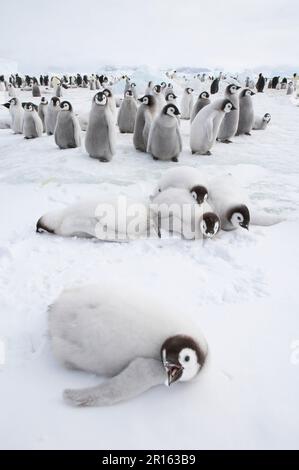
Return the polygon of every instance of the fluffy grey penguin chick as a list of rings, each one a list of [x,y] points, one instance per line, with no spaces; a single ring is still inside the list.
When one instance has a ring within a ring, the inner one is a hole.
[[[45,124],[47,135],[53,135],[55,130],[58,113],[60,112],[60,101],[58,97],[52,97],[48,106],[47,109],[45,117]]]
[[[28,103],[24,103],[24,112],[25,110],[24,116],[23,133],[25,139],[31,139],[41,137],[43,132],[43,125],[41,119],[38,114],[38,107],[29,101]]]
[[[148,142],[148,138],[152,122],[155,115],[156,110],[155,99],[153,95],[146,95],[138,100],[141,104],[138,109],[137,112],[134,129],[133,142],[136,149],[146,153]]]
[[[118,116],[118,121],[117,119],[119,129],[121,133],[133,133],[134,129],[137,111],[137,104],[133,94],[132,90],[127,90],[121,105]]]
[[[206,91],[205,91],[201,93],[200,94],[192,109],[191,116],[190,118],[192,122],[200,110],[211,103],[210,99],[209,98],[210,96],[208,92]]]
[[[155,119],[152,124],[149,135],[147,152],[151,154],[155,160],[170,160],[176,162],[178,161],[178,157],[182,149],[182,141],[177,118],[180,114],[178,108],[173,104],[167,104],[162,110],[159,115]]]
[[[43,132],[46,132],[45,119],[46,114],[48,105],[48,102],[44,96],[43,98],[42,96],[41,101],[38,106],[38,114],[42,121],[43,125]]]
[[[230,140],[236,133],[238,128],[239,118],[239,100],[238,91],[241,87],[235,84],[231,84],[227,86],[225,93],[225,97],[230,100],[233,105],[235,109],[231,110],[231,112],[226,114],[220,126],[218,134],[218,140],[224,143],[229,143],[233,142]]]
[[[67,402],[75,406],[106,406],[130,399],[157,385],[164,384],[170,385],[179,382],[186,382],[195,378],[203,367],[207,354],[207,343],[200,330],[183,314],[177,313],[160,304],[144,293],[122,286],[99,284],[64,291],[49,309],[49,332],[52,349],[55,356],[65,366],[108,377],[106,381],[96,386],[79,390],[66,389],[63,396]]]
[[[63,101],[60,105],[61,110],[58,115],[54,134],[55,142],[61,150],[62,149],[75,148],[81,146],[81,132],[78,120],[73,111],[71,103],[67,101]]]
[[[236,135],[240,135],[244,134],[246,135],[250,135],[252,129],[254,124],[254,111],[253,107],[252,98],[255,94],[252,90],[248,89],[243,89],[239,96],[239,103],[240,107],[239,118],[238,128],[236,134]]]
[[[107,162],[111,160],[115,152],[115,126],[113,121],[113,117],[108,105],[106,93],[100,91],[94,96],[90,113],[88,126],[86,134],[85,144],[86,150],[90,157],[95,158],[103,162]]]

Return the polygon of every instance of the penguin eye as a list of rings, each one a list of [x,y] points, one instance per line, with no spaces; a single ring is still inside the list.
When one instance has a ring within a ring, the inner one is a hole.
[[[186,355],[184,359],[185,362],[189,362],[190,360],[190,356],[188,355]]]
[[[192,191],[191,194],[194,199],[197,200],[197,193],[194,191]]]

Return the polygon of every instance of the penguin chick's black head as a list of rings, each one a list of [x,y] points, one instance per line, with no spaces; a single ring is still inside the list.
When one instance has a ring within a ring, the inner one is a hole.
[[[199,98],[209,99],[209,95],[210,96],[208,92],[205,91],[203,92],[199,95]]]
[[[104,89],[103,92],[107,97],[112,97],[112,92],[108,89]]]
[[[161,358],[166,371],[169,385],[177,381],[187,381],[193,379],[198,373],[204,364],[205,360],[205,355],[196,341],[191,337],[183,335],[177,335],[167,339],[163,344],[161,348]]]
[[[251,90],[249,88],[245,88],[245,90],[244,88],[240,94],[240,97],[251,96],[255,95],[255,93]]]
[[[166,88],[167,84],[166,86],[166,82],[162,81],[161,84],[161,86],[163,89]]]
[[[228,85],[227,90],[226,89],[227,93],[231,94],[235,94],[241,87],[237,85],[233,84],[229,84],[231,85]]]
[[[227,215],[227,218],[235,228],[238,228],[239,226],[248,230],[248,228],[250,221],[250,214],[249,210],[247,206],[243,204],[241,204],[230,209]]]
[[[236,108],[233,104],[229,99],[225,99],[222,101],[221,110],[227,112],[234,110],[236,110]]]
[[[154,106],[155,104],[155,97],[154,99],[153,95],[145,95],[137,100],[141,102],[141,103],[150,107]]]
[[[41,100],[41,104],[48,104],[48,102],[45,97],[42,97]]]
[[[220,220],[216,213],[210,212],[205,212],[202,218],[201,224],[201,231],[204,236],[208,238],[210,238],[217,234],[220,228]]]
[[[269,123],[271,121],[271,117],[270,113],[266,113],[264,116],[263,120]]]
[[[194,90],[192,88],[188,87],[185,89],[188,94],[192,94],[192,93]]]
[[[52,97],[51,100],[52,105],[55,106],[55,107],[60,105],[60,99],[57,97]]]
[[[154,91],[158,93],[162,92],[161,91],[161,86],[159,85],[155,85],[154,87]]]
[[[37,111],[38,108],[37,107],[34,103],[30,102],[25,102],[27,103],[23,103],[23,107],[25,110],[26,111],[30,112]]]
[[[68,101],[63,101],[62,103],[61,101],[60,107],[62,110],[67,111],[72,111],[72,106],[70,102]]]
[[[180,115],[180,113],[177,107],[173,104],[168,104],[165,106],[164,107],[162,111],[162,114],[175,117]]]
[[[128,97],[132,97],[133,95],[133,94],[132,90],[127,90],[125,95]]]
[[[98,105],[102,105],[102,106],[106,105],[107,101],[107,94],[103,91],[104,92],[99,91],[94,97],[94,102]]]
[[[208,191],[204,186],[198,185],[192,188],[190,192],[191,192],[192,197],[199,203],[197,204],[201,204],[207,199],[208,195]]]
[[[173,92],[169,92],[166,96],[165,98],[167,102],[171,101],[176,99],[177,97]]]

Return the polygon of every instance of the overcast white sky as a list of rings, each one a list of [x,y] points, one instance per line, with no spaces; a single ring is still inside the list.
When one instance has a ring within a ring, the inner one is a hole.
[[[87,68],[97,68],[103,63],[137,65],[146,64],[156,66],[167,65],[175,68],[180,65],[203,66],[211,67],[220,66],[237,70],[242,68],[263,65],[289,65],[299,69],[299,4],[298,0],[143,0],[48,0],[44,2],[40,0],[0,0],[1,25],[0,30],[0,57],[17,60],[20,69],[64,66],[80,70]]]

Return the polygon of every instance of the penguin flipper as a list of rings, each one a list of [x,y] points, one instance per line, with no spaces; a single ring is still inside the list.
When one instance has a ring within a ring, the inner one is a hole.
[[[66,389],[63,394],[63,399],[73,406],[109,406],[122,401],[128,400],[142,393],[155,386],[165,383],[166,375],[161,361],[150,358],[137,358],[130,363],[121,373],[104,382],[97,386],[83,389]]]

